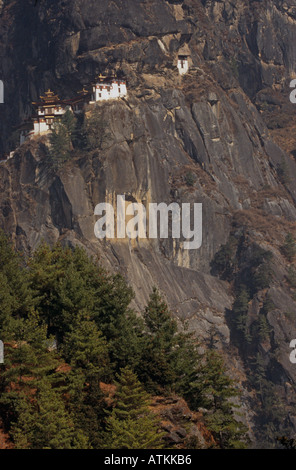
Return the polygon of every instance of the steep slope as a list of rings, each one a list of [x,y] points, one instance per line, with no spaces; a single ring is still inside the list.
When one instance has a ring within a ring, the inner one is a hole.
[[[99,105],[108,124],[109,140],[102,150],[83,155],[76,154],[56,174],[50,170],[46,157],[45,138],[27,142],[17,149],[13,158],[1,164],[0,225],[15,239],[17,247],[30,253],[42,240],[83,245],[91,253],[100,255],[104,264],[123,273],[135,290],[135,308],[142,309],[153,285],[159,285],[176,317],[186,320],[201,340],[220,349],[224,354],[231,373],[243,389],[243,402],[251,428],[256,432],[264,422],[264,418],[258,423],[252,415],[259,399],[250,380],[253,359],[260,353],[268,381],[275,385],[275,392],[285,407],[285,425],[295,433],[295,367],[289,362],[290,340],[296,337],[294,291],[286,281],[288,264],[280,249],[288,232],[296,234],[295,141],[293,134],[295,127],[294,107],[289,101],[289,82],[295,72],[296,9],[291,1],[230,1],[99,0],[38,1],[3,1],[0,17],[0,73],[5,85],[5,104],[0,107],[1,144],[3,151],[13,148],[13,127],[31,114],[31,104],[48,86],[65,98],[71,97],[100,72],[116,70],[127,77],[129,93],[127,99]],[[132,202],[201,202],[203,206],[203,243],[201,249],[185,251],[180,243],[170,240],[150,240],[99,242],[94,235],[94,206],[105,200],[115,203],[117,194],[123,194]],[[245,345],[233,326],[230,312],[236,295],[235,283],[241,280],[241,272],[249,267],[255,246],[271,252],[273,276],[269,286],[258,286],[249,299],[246,325],[250,331],[257,320],[268,296],[274,305],[267,313],[268,337]],[[227,242],[231,233],[238,241],[243,237],[241,253],[235,253],[236,273],[219,278],[211,262],[221,246]],[[181,80],[176,67],[177,54],[186,48],[192,59],[191,71]],[[188,174],[193,182],[188,185]]]

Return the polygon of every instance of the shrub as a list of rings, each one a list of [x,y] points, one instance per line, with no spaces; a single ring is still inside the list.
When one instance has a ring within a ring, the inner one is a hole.
[[[296,242],[292,234],[290,233],[289,232],[285,238],[285,241],[284,245],[281,246],[281,250],[283,254],[287,259],[290,262],[292,262],[296,254]]]
[[[187,172],[189,173],[186,173],[185,177],[185,181],[187,185],[187,186],[192,187],[194,186],[196,179],[196,175],[191,172]]]

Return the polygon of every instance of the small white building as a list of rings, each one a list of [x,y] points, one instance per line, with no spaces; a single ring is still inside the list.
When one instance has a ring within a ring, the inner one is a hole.
[[[100,75],[95,83],[93,84],[92,89],[91,99],[89,103],[91,104],[100,101],[115,99],[121,98],[127,95],[127,86],[125,80],[118,79],[114,77],[105,77]]]
[[[179,72],[180,75],[183,75],[187,73],[189,69],[189,63],[188,56],[184,55],[179,55],[177,65]]]

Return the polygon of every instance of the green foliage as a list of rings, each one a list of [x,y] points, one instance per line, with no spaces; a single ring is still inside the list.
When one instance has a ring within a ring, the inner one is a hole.
[[[214,436],[219,443],[220,448],[245,448],[247,440],[246,436],[247,428],[238,419],[240,413],[235,413],[235,409],[239,407],[234,404],[232,399],[239,397],[240,393],[234,386],[234,381],[230,379],[226,372],[223,360],[216,352],[211,350],[206,353],[203,361],[198,368],[198,374],[195,383],[192,387],[197,388],[199,397],[198,401],[200,407],[206,408],[208,412],[205,417],[208,428],[213,432]]]
[[[73,149],[72,138],[73,140],[76,127],[76,119],[73,113],[69,110],[67,110],[60,121],[55,123],[52,129],[50,136],[50,147],[49,152],[50,160],[54,168],[56,169],[63,165],[71,157],[71,153]]]
[[[257,330],[258,332],[259,340],[263,342],[264,341],[268,339],[270,335],[271,329],[266,317],[264,315],[260,315],[259,317]]]
[[[76,433],[74,425],[69,414],[66,410],[64,401],[58,391],[53,389],[48,381],[44,380],[38,383],[36,390],[31,398],[24,399],[19,402],[17,408],[19,416],[17,423],[12,426],[11,433],[16,447],[20,449],[24,448],[37,449],[59,449],[88,448],[87,439],[80,433]]]
[[[256,320],[249,312],[249,303],[252,307],[252,302],[256,294],[264,295],[264,290],[269,288],[273,280],[273,273],[272,266],[273,256],[271,252],[262,248],[252,241],[249,235],[243,232],[235,249],[231,249],[231,237],[228,242],[217,254],[213,261],[213,271],[217,273],[222,277],[232,282],[235,298],[229,318],[233,336],[245,364],[249,380],[254,384],[257,394],[257,398],[260,404],[256,409],[257,436],[264,444],[273,445],[277,429],[285,429],[286,421],[283,412],[283,403],[277,396],[278,392],[277,385],[273,383],[272,379],[275,375],[274,371],[269,375],[268,371],[272,366],[272,353],[267,355],[267,359],[265,362],[258,351],[262,351],[263,342],[270,341],[270,346],[274,348],[271,334],[272,328],[268,321],[268,315],[275,307],[268,294]],[[294,271],[291,267],[287,278],[292,288],[294,284]],[[293,241],[290,236],[286,241],[289,247],[288,251],[293,250]],[[253,363],[254,357],[260,358],[254,367]]]
[[[267,295],[263,303],[262,309],[261,309],[260,313],[266,316],[268,313],[275,309],[275,305],[270,296],[268,295]]]
[[[18,330],[19,317],[28,315],[28,313],[33,307],[33,303],[30,296],[26,271],[24,269],[22,257],[13,250],[12,246],[3,232],[0,230],[0,307],[0,322],[1,340],[7,340],[12,339]]]
[[[37,314],[29,314],[28,319],[22,319],[18,326],[22,326],[18,330],[14,340],[5,344],[5,364],[2,368],[0,379],[0,411],[3,422],[9,426],[14,422],[15,424],[20,418],[20,414],[23,410],[25,403],[32,394],[34,389],[41,380],[46,379],[49,383],[56,378],[55,371],[59,363],[58,359],[53,351],[51,354],[47,349],[46,344],[46,328],[39,325],[39,320]]]
[[[258,320],[252,324],[252,330],[253,341],[258,342],[264,342],[270,338],[271,328],[267,319],[267,315],[270,311],[274,310],[275,306],[268,294],[259,313]]]
[[[253,366],[251,380],[257,391],[257,396],[259,400],[259,403],[256,410],[257,414],[256,420],[259,426],[260,423],[260,431],[258,434],[258,438],[262,440],[262,442],[265,447],[269,446],[274,447],[277,445],[277,436],[280,434],[285,434],[289,432],[287,418],[286,407],[281,398],[278,391],[277,386],[268,379],[268,366],[261,353],[257,353],[256,359]]]
[[[147,306],[143,314],[145,325],[145,336],[143,342],[142,353],[140,362],[136,369],[141,382],[144,383],[148,390],[158,392],[165,388],[184,392],[194,372],[199,357],[189,336],[178,332],[177,324],[169,311],[166,303],[162,300],[158,291],[154,288]]]
[[[280,163],[277,166],[277,172],[280,182],[285,185],[290,183],[291,179],[290,178],[290,174],[288,165],[284,158],[282,158]]]
[[[247,278],[250,288],[250,290],[253,296],[260,290],[268,288],[273,278],[273,271],[271,266],[271,262],[273,258],[273,254],[269,251],[262,248],[256,245],[253,245],[252,252],[250,260],[250,265],[247,271]]]
[[[69,330],[65,335],[62,348],[62,353],[67,363],[77,370],[77,369],[81,369],[88,380],[93,376],[97,376],[101,378],[109,378],[110,374],[110,365],[107,342],[98,328],[94,321],[90,321],[87,315],[83,314],[78,314],[74,323],[70,326]]]
[[[104,416],[103,406],[104,408],[103,395],[100,388],[100,381],[110,379],[111,373],[111,367],[108,352],[108,347],[107,342],[94,321],[89,320],[89,316],[84,314],[78,314],[76,319],[65,336],[62,347],[62,353],[67,362],[71,367],[71,372],[67,374],[66,378],[67,390],[70,398],[69,403],[76,429],[80,429],[82,434],[88,436],[89,443],[92,447],[97,448],[101,447],[101,429]]]
[[[235,424],[231,420],[231,412],[224,402],[234,395],[227,389],[228,377],[226,380],[224,394],[219,390],[220,383],[214,375],[207,375],[203,365],[207,359],[197,351],[197,342],[187,333],[180,333],[176,322],[155,288],[141,320],[128,306],[134,294],[120,275],[110,275],[81,249],[62,248],[59,244],[52,247],[42,244],[25,264],[20,256],[16,254],[4,236],[0,234],[0,307],[1,335],[5,336],[5,364],[0,366],[0,417],[16,448],[105,448],[109,444],[115,448],[161,448],[164,440],[156,418],[149,410],[149,391],[167,394],[173,392],[182,395],[194,409],[207,405],[209,412],[209,419],[214,433],[218,422],[223,424],[221,446],[233,446]],[[112,412],[108,414],[104,395],[101,388],[102,382],[112,383],[115,373],[121,371]],[[57,349],[50,348],[54,337],[57,341]],[[215,395],[220,396],[221,406],[217,407]],[[224,377],[225,371],[221,368],[220,373]],[[223,422],[223,409],[226,414]]]
[[[64,114],[61,121],[62,125],[64,126],[67,131],[68,136],[72,139],[73,139],[73,135],[75,134],[77,125],[77,119],[73,113],[73,112],[68,109]]]
[[[185,182],[187,186],[192,187],[193,187],[196,181],[196,175],[194,173],[190,172],[188,172],[187,174],[186,172],[185,178]]]
[[[110,134],[107,130],[107,123],[104,118],[102,110],[97,107],[93,107],[93,109],[77,117],[68,109],[60,120],[55,122],[52,128],[50,136],[50,145],[48,154],[50,163],[55,170],[61,167],[64,163],[70,159],[74,151],[85,152],[83,151],[101,150],[110,138]]]
[[[269,263],[265,263],[261,265],[260,265],[254,274],[253,281],[253,285],[254,293],[255,293],[263,289],[266,289],[270,287],[270,284],[273,277],[273,271]]]
[[[121,373],[116,384],[115,405],[110,415],[106,421],[106,440],[107,448],[116,449],[159,449],[164,447],[163,434],[159,430],[160,424],[149,409],[150,398],[143,388],[136,375],[127,367],[121,370]]]
[[[202,355],[197,351],[197,347],[190,335],[178,332],[176,321],[172,317],[165,302],[161,298],[158,291],[154,289],[144,313],[144,319],[147,330],[147,342],[144,348],[139,370],[139,377],[148,389],[154,391],[159,391],[159,387],[180,393],[184,396],[193,409],[201,407],[209,409],[208,423],[215,436],[219,438],[219,445],[223,447],[235,447],[244,446],[240,439],[245,436],[246,429],[235,417],[233,413],[234,404],[228,399],[240,396],[239,392],[233,387],[233,383],[226,374],[222,359],[218,354],[212,351]],[[219,423],[223,423],[220,434],[216,433]]]
[[[236,329],[247,343],[251,341],[251,339],[248,328],[248,313],[250,298],[250,296],[245,286],[241,286],[236,296],[232,309],[232,315],[233,313],[232,321]]]
[[[233,277],[235,271],[236,261],[236,257],[238,246],[238,241],[236,237],[230,236],[230,237],[226,244],[221,246],[220,250],[216,254],[211,264],[212,269],[214,274],[218,274],[222,279],[230,281]]]
[[[101,150],[110,138],[110,132],[107,131],[107,123],[104,118],[102,108],[94,107],[90,113],[86,114],[83,127],[83,140],[86,150],[93,150],[97,149]]]
[[[293,262],[294,259],[296,254],[296,241],[292,234],[290,233],[288,233],[285,238],[285,242],[283,246],[282,244],[281,250],[282,252],[289,262]]]

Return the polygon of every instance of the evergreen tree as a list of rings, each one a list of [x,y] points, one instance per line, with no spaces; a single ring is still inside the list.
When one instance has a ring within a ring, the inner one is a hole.
[[[229,377],[226,372],[223,360],[217,352],[209,350],[205,356],[205,360],[200,364],[196,380],[192,385],[192,389],[196,391],[196,405],[209,410],[205,417],[206,423],[209,429],[213,434],[219,444],[219,448],[245,448],[247,440],[246,436],[247,428],[238,419],[240,413],[234,411],[239,407],[232,401],[240,396],[240,392],[234,386],[234,382]]]
[[[108,348],[106,340],[104,339],[95,322],[87,319],[87,315],[84,313],[79,313],[76,318],[74,323],[70,327],[64,338],[63,347],[62,346],[63,355],[68,363],[75,369],[81,369],[87,378],[88,379],[92,376],[98,376],[102,380],[110,376],[110,363],[108,353]]]
[[[66,380],[68,393],[70,398],[69,403],[76,429],[81,429],[82,433],[87,436],[90,443],[93,448],[100,448],[102,445],[101,437],[103,420],[105,415],[104,408],[103,394],[100,387],[100,382],[110,378],[111,373],[108,352],[108,347],[106,342],[94,321],[88,320],[86,314],[79,314],[75,323],[71,325],[70,330],[65,336],[62,349],[63,355],[71,367],[71,371],[67,375]]]
[[[107,123],[104,118],[101,109],[95,106],[91,112],[86,115],[83,126],[84,140],[86,146],[86,150],[102,149],[104,145],[110,139],[110,134],[107,130]]]
[[[77,121],[73,113],[69,110],[67,110],[60,121],[55,123],[51,131],[50,138],[50,146],[49,155],[52,163],[55,168],[59,167],[66,161],[70,158],[73,147],[73,141],[75,140],[76,122]]]
[[[57,379],[56,370],[60,362],[60,360],[54,351],[48,351],[47,346],[46,328],[39,325],[38,315],[32,312],[27,319],[23,319],[19,321],[17,332],[13,341],[5,344],[5,363],[2,367],[2,372],[0,378],[0,414],[5,425],[9,429],[12,422],[17,423],[20,418],[19,412],[23,412],[23,404],[32,394],[37,385],[36,384],[42,380],[48,380],[50,383]]]
[[[179,333],[177,323],[169,311],[166,303],[162,300],[160,295],[156,288],[154,288],[147,306],[143,314],[145,325],[145,336],[141,359],[136,370],[141,381],[149,391],[160,391],[164,388],[182,392],[187,388],[196,367],[199,357],[190,336],[183,333]]]
[[[140,339],[142,327],[141,322],[128,307],[133,296],[133,292],[120,275],[110,275],[102,268],[80,248],[70,249],[56,245],[51,249],[44,243],[36,251],[29,262],[29,278],[34,294],[36,305],[41,317],[47,323],[49,331],[57,334],[61,343],[65,334],[76,321],[78,312],[88,312],[89,319],[94,321],[108,342],[110,358],[116,370],[125,365],[130,361],[135,362],[139,360],[141,345]]]
[[[52,388],[48,380],[41,380],[38,384],[35,392],[30,399],[22,400],[18,406],[19,419],[12,427],[11,434],[17,448],[44,449],[57,449],[88,448],[88,442],[81,432],[76,433],[73,423],[68,412],[66,411],[64,402],[58,391]]]
[[[61,121],[62,125],[66,128],[68,135],[72,141],[72,136],[75,134],[76,130],[76,126],[77,120],[74,114],[71,110],[67,109],[67,110],[64,114]]]
[[[233,236],[230,236],[226,244],[221,246],[220,250],[217,252],[211,264],[212,269],[214,274],[218,274],[222,279],[230,281],[233,280],[233,276],[236,269],[237,260],[236,259],[239,241],[238,239]]]
[[[257,353],[257,355],[253,365],[251,380],[257,392],[257,397],[259,402],[255,410],[256,411],[257,435],[258,442],[262,442],[263,447],[271,447],[273,448],[277,446],[277,437],[279,433],[285,434],[289,432],[289,426],[286,412],[286,408],[280,396],[276,385],[268,379],[268,369],[269,365],[264,358],[261,353]]]
[[[50,147],[49,154],[52,165],[56,169],[63,165],[62,164],[70,158],[71,152],[71,141],[66,127],[60,123],[57,123],[53,128],[50,135]]]
[[[289,262],[293,262],[294,259],[296,254],[296,241],[292,234],[290,233],[288,233],[285,238],[285,242],[281,249],[282,252]]]
[[[150,398],[138,380],[136,375],[127,367],[121,370],[121,374],[116,384],[117,388],[115,396],[115,405],[110,415],[106,421],[106,447],[114,449],[156,449],[163,448],[163,433],[159,432],[159,423],[148,407]]]
[[[1,341],[12,339],[14,332],[18,330],[17,325],[19,318],[27,316],[29,311],[34,307],[28,285],[27,275],[24,267],[24,263],[20,255],[16,253],[8,239],[4,233],[0,230],[0,323]]]
[[[239,334],[240,338],[242,337],[245,341],[250,342],[251,338],[249,332],[247,322],[250,297],[248,292],[245,286],[240,286],[233,305],[232,310],[233,318],[232,316],[232,321],[236,329]]]

